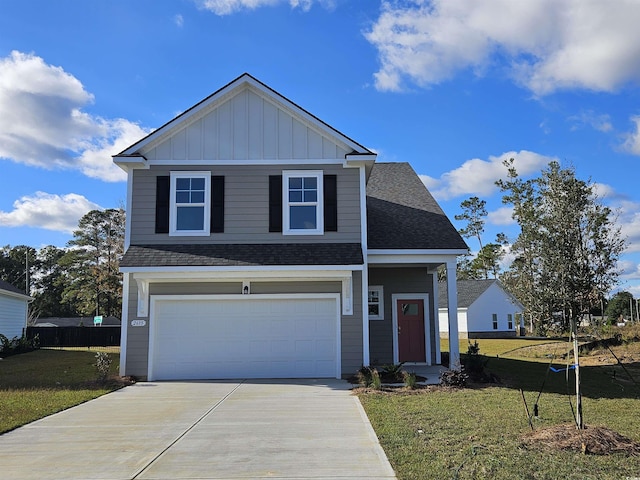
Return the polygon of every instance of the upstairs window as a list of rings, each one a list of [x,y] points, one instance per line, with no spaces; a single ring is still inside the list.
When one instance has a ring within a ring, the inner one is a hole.
[[[284,171],[283,176],[283,234],[324,234],[323,215],[323,175],[322,171]]]
[[[211,172],[171,172],[170,217],[171,224],[170,235],[184,235],[188,236],[209,235],[210,231],[210,204]]]

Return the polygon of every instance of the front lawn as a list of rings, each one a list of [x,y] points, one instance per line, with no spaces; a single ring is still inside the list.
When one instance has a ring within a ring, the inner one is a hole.
[[[399,479],[485,478],[506,479],[618,479],[640,477],[640,457],[618,453],[610,455],[586,455],[575,451],[541,450],[523,445],[523,437],[530,429],[520,391],[524,391],[528,406],[532,410],[544,381],[544,388],[539,401],[539,418],[532,421],[537,432],[544,427],[573,423],[565,372],[550,372],[545,382],[549,358],[518,357],[517,351],[510,351],[507,358],[504,344],[483,339],[480,352],[489,351],[487,368],[501,379],[501,384],[477,385],[463,389],[446,389],[436,387],[416,393],[360,392],[359,397]],[[604,426],[640,443],[640,386],[629,380],[620,366],[607,365],[582,367],[584,420],[587,427]],[[637,364],[625,366],[638,378]],[[557,360],[553,366],[560,369],[566,360]],[[573,375],[569,375],[569,390],[573,392]]]
[[[82,350],[76,351],[42,349],[31,352],[8,357],[0,361],[0,434],[54,413],[100,396],[120,387],[118,382],[96,383],[97,377],[95,351]],[[112,359],[111,372],[115,375],[118,369],[119,353],[109,353]]]

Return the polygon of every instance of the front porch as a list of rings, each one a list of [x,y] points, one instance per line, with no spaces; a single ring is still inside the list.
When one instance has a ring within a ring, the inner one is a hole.
[[[423,377],[426,379],[418,384],[429,385],[436,385],[440,383],[440,377],[441,373],[446,371],[449,369],[445,366],[441,365],[404,365],[403,369],[410,373],[413,373],[417,376]]]

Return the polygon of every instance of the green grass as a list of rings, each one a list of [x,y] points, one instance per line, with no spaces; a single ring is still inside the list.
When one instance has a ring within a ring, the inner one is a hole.
[[[0,361],[0,430],[0,434],[54,413],[97,397],[120,387],[116,381],[103,384],[96,383],[97,374],[95,366],[95,351],[82,350],[78,351],[41,349],[33,352],[8,357]],[[120,355],[110,353],[112,360],[111,371],[116,374]]]
[[[528,341],[523,340],[480,340],[480,353],[487,352],[487,369],[500,377],[501,384],[454,390],[435,389],[418,393],[361,393],[359,397],[399,479],[493,478],[498,479],[623,479],[627,477],[640,477],[640,457],[629,457],[622,454],[600,456],[561,451],[543,452],[522,446],[522,436],[530,430],[519,389],[523,390],[529,406],[532,411],[548,369],[548,358],[522,358],[509,346]],[[620,367],[582,367],[583,413],[585,425],[607,427],[636,441],[640,441],[640,387],[628,380]],[[539,428],[573,422],[565,373],[549,373],[539,402],[540,418],[534,420],[534,428]],[[573,393],[573,374],[568,387]],[[554,366],[562,367],[562,360]],[[518,348],[529,346],[522,343]]]
[[[468,344],[477,341],[480,347],[480,352],[484,355],[489,356],[517,354],[516,351],[527,347],[538,348],[546,348],[550,346],[556,346],[560,349],[569,349],[566,342],[549,339],[542,340],[534,339],[528,339],[525,337],[517,337],[519,338],[499,339],[459,339],[459,351],[463,354],[467,352]],[[441,339],[441,351],[448,352],[449,348],[448,339]]]

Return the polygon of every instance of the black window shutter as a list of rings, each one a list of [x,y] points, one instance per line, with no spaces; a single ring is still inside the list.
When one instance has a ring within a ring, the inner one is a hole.
[[[282,232],[282,175],[271,175],[269,178],[269,232]]]
[[[225,176],[211,176],[211,200],[210,233],[224,233],[224,207],[225,193],[224,189],[225,181]]]
[[[156,179],[156,196],[155,229],[155,233],[169,233],[170,198],[170,176],[158,176]]]
[[[338,227],[337,210],[337,175],[324,175],[323,180],[324,206],[324,231],[337,231]]]

